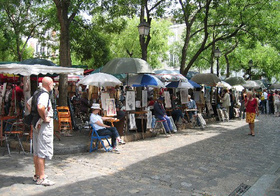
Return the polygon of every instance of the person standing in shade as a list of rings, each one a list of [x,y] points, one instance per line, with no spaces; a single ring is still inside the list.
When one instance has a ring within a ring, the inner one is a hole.
[[[246,122],[249,124],[250,132],[248,135],[255,136],[255,132],[254,130],[255,124],[254,124],[256,113],[258,116],[258,103],[257,99],[253,97],[253,95],[252,91],[248,91],[250,92],[247,92],[247,98],[245,99],[246,115]]]
[[[230,96],[227,89],[223,89],[223,93],[221,97],[222,105],[222,107],[226,109],[226,110],[229,115],[229,108],[231,104],[230,101]]]

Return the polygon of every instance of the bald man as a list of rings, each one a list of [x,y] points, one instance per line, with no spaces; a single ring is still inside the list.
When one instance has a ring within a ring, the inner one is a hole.
[[[52,159],[53,153],[53,112],[52,105],[50,99],[50,93],[53,89],[54,84],[52,78],[48,77],[44,77],[42,81],[42,88],[34,92],[33,96],[29,99],[27,103],[31,109],[31,113],[33,117],[32,123],[33,129],[33,157],[35,169],[35,174],[33,180],[37,185],[41,185],[48,186],[54,185],[54,182],[50,181],[45,174],[45,158]]]

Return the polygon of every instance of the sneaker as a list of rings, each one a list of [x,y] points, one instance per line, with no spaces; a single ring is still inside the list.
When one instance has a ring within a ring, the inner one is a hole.
[[[33,181],[36,182],[37,182],[37,181],[39,178],[39,176],[35,175],[33,177]],[[45,178],[48,178],[47,174],[46,176],[45,174]]]
[[[112,151],[113,152],[117,153],[115,154],[120,154],[119,150],[117,148],[113,148]]]
[[[121,139],[119,139],[118,142],[120,144],[125,144],[125,142]]]
[[[37,181],[39,177],[40,176],[34,175],[33,178],[33,182],[37,182]]]
[[[36,183],[37,185],[50,186],[54,185],[55,183],[52,181],[46,178],[42,178],[44,179],[38,179]]]

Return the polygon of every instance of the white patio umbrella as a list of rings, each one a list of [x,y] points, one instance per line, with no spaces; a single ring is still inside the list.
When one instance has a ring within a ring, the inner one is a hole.
[[[100,87],[104,87],[120,85],[122,82],[114,76],[110,74],[102,73],[93,73],[95,74],[91,74],[85,77],[78,82],[78,84],[89,85]]]
[[[234,85],[233,88],[237,90],[236,91],[242,92],[241,91],[245,88],[241,85]]]
[[[232,87],[230,84],[224,81],[220,81],[222,82],[218,82],[216,86],[217,87],[226,88],[231,89]]]

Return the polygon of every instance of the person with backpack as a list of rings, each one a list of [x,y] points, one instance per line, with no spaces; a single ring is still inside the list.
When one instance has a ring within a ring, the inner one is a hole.
[[[54,85],[52,78],[48,77],[44,77],[42,81],[42,88],[35,91],[32,97],[27,101],[27,106],[31,112],[31,124],[33,128],[33,158],[35,169],[35,175],[33,176],[33,180],[37,185],[41,185],[48,186],[54,185],[54,182],[50,181],[45,174],[45,158],[52,159],[53,153],[53,112],[52,105],[50,99],[50,93],[53,89]]]

